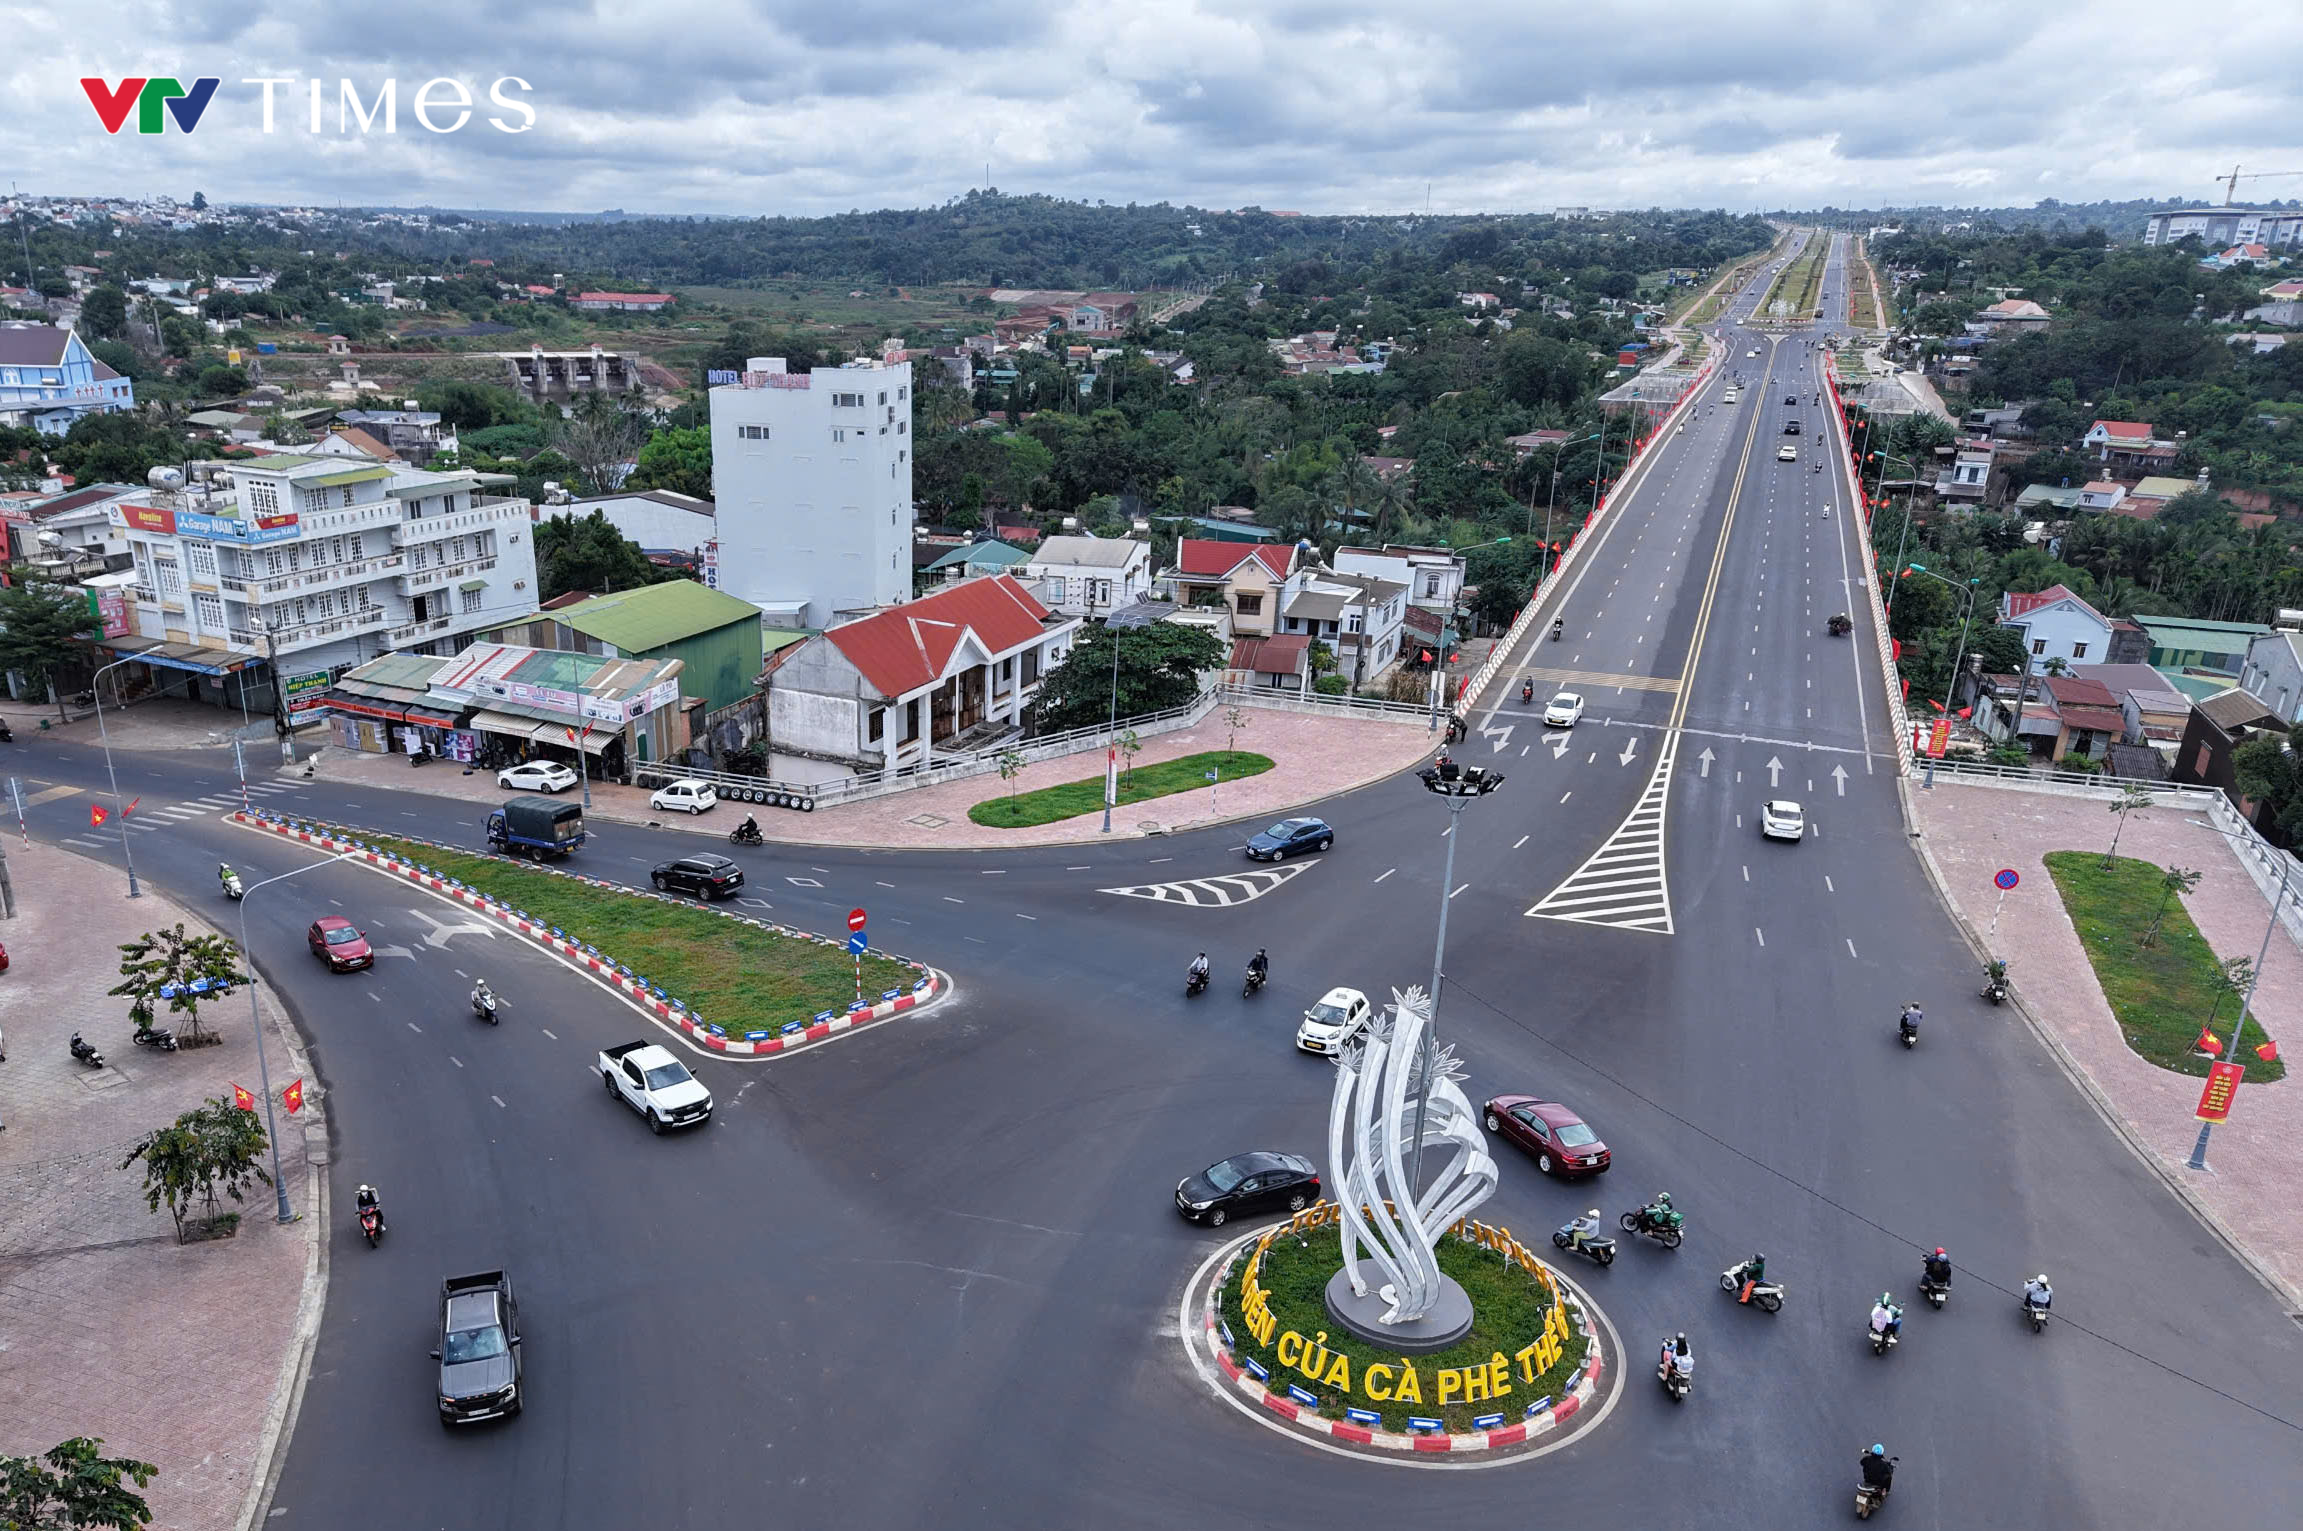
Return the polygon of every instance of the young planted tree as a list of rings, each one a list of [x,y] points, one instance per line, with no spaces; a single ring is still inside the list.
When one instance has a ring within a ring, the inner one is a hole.
[[[155,1129],[136,1143],[121,1164],[123,1170],[141,1159],[145,1165],[145,1193],[149,1210],[156,1211],[165,1203],[175,1224],[179,1244],[185,1241],[188,1214],[196,1204],[204,1210],[203,1233],[212,1233],[217,1225],[219,1190],[238,1203],[251,1183],[271,1184],[271,1178],[258,1161],[269,1143],[256,1113],[213,1098],[166,1127]]]
[[[101,1457],[101,1438],[75,1437],[56,1445],[37,1458],[0,1455],[0,1526],[13,1531],[84,1531],[87,1527],[108,1531],[134,1531],[151,1523],[151,1510],[144,1498],[122,1480],[132,1480],[136,1488],[144,1487],[159,1472],[155,1465],[134,1459]]]
[[[2150,805],[2153,796],[2148,789],[2137,783],[2126,783],[2121,786],[2118,797],[2107,806],[2116,819],[2114,837],[2101,864],[2104,870],[2110,870],[2116,857],[2116,848],[2128,817],[2135,812]]]
[[[122,982],[107,993],[131,999],[130,1016],[140,1034],[152,1029],[160,1004],[180,1020],[179,1044],[197,1046],[220,1040],[201,1027],[200,1006],[222,997],[233,986],[250,980],[242,968],[237,944],[217,934],[188,935],[182,923],[119,945]]]
[[[1121,733],[1116,742],[1124,763],[1124,773],[1132,781],[1133,758],[1143,749],[1143,743],[1136,730],[1128,729]]]
[[[2214,998],[2203,1028],[2211,1030],[2225,998],[2239,999],[2254,985],[2254,960],[2241,955],[2219,961],[2217,974],[2210,981]],[[2231,1051],[2235,1053],[2237,1041],[2234,1037]]]
[[[1015,779],[1025,767],[1026,761],[1021,753],[1013,749],[1004,749],[996,757],[997,768],[1002,781],[1008,785],[1011,819],[1018,811],[1016,805]]]
[[[2200,871],[2170,868],[2162,876],[2162,899],[2149,926],[2139,941],[2139,945],[2147,948],[2154,945],[2166,911],[2171,901],[2179,894],[2187,894],[2197,885],[2203,875]]]
[[[1227,727],[1226,765],[1230,764],[1230,757],[1236,753],[1236,733],[1252,722],[1252,714],[1243,705],[1233,704],[1226,708],[1224,716]]]

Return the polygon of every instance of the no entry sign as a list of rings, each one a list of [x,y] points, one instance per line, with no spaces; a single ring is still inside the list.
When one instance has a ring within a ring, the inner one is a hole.
[[[857,908],[850,911],[848,918],[848,929],[852,932],[859,932],[865,929],[867,921],[866,912],[863,908]]]

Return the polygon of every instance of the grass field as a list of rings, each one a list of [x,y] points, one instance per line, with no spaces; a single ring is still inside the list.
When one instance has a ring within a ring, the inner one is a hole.
[[[1207,771],[1220,771],[1216,785],[1265,773],[1274,766],[1270,758],[1250,752],[1210,751],[1122,771],[1117,802],[1122,806],[1208,786]],[[1104,778],[1100,775],[1020,794],[986,799],[969,809],[970,821],[989,827],[1031,827],[1096,811],[1103,806]]]
[[[694,907],[599,887],[496,859],[355,831],[362,842],[503,899],[521,911],[616,960],[732,1035],[811,1018],[826,1009],[844,1013],[855,994],[856,969],[843,947],[791,937]],[[867,999],[890,989],[908,989],[918,975],[910,968],[876,954],[865,954],[861,976]],[[579,851],[571,870],[582,870]]]
[[[2128,1046],[2141,1057],[2167,1070],[2203,1078],[2212,1060],[2193,1053],[2192,1046],[2213,1010],[2216,1031],[2234,1060],[2245,1064],[2250,1083],[2282,1079],[2284,1063],[2259,1060],[2250,1050],[2267,1038],[2253,1018],[2234,1048],[2230,1032],[2240,1004],[2236,996],[2218,994],[2219,961],[2184,910],[2180,893],[2168,900],[2153,945],[2140,944],[2164,901],[2163,868],[2142,860],[2120,857],[2106,871],[2101,853],[2064,850],[2044,858]]]
[[[1755,311],[1757,317],[1793,319],[1812,317],[1816,311],[1830,243],[1828,236],[1818,234],[1810,238],[1807,248],[1778,274]],[[1779,300],[1787,306],[1779,317],[1773,310]]]
[[[951,328],[959,335],[984,332],[1000,309],[988,304],[970,305],[981,289],[869,286],[835,283],[771,282],[745,287],[689,287],[678,289],[685,307],[725,309],[727,318],[753,318],[782,327],[868,332],[875,340],[908,327]]]

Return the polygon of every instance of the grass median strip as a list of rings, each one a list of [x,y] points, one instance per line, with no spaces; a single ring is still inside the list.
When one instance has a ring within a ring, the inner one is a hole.
[[[360,831],[346,832],[363,843],[486,892],[624,965],[735,1038],[751,1030],[773,1030],[828,1010],[844,1014],[855,996],[856,962],[844,949],[713,914],[700,907],[624,892],[493,859]],[[908,990],[919,975],[907,966],[872,952],[862,958],[864,998],[875,1002],[888,989]],[[582,872],[580,851],[569,870]]]
[[[2043,857],[2126,1041],[2139,1056],[2167,1070],[2203,1078],[2212,1060],[2195,1054],[2193,1046],[2204,1026],[2211,1026],[2226,1043],[2226,1055],[2246,1065],[2249,1082],[2267,1082],[2283,1078],[2284,1063],[2256,1058],[2251,1050],[2267,1038],[2251,1015],[2245,1036],[2234,1043],[2230,1033],[2240,1000],[2224,983],[2222,964],[2190,919],[2179,893],[2169,893],[2163,868],[2139,859],[2120,857],[2106,870],[2101,852],[2061,851]],[[2150,946],[2140,944],[2157,920],[2157,931]]]
[[[1250,752],[1210,751],[1143,766],[1122,773],[1117,800],[1121,806],[1209,786],[1208,772],[1219,772],[1218,785],[1264,773],[1274,767],[1271,758]],[[987,827],[1031,827],[1098,811],[1103,806],[1104,778],[1100,775],[1014,795],[986,799],[968,810],[971,821]]]

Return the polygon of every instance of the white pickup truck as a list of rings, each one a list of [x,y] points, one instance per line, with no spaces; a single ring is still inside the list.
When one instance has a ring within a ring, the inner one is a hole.
[[[596,1066],[610,1095],[618,1095],[642,1115],[654,1133],[709,1120],[713,1105],[710,1093],[667,1048],[641,1039],[599,1052]]]

